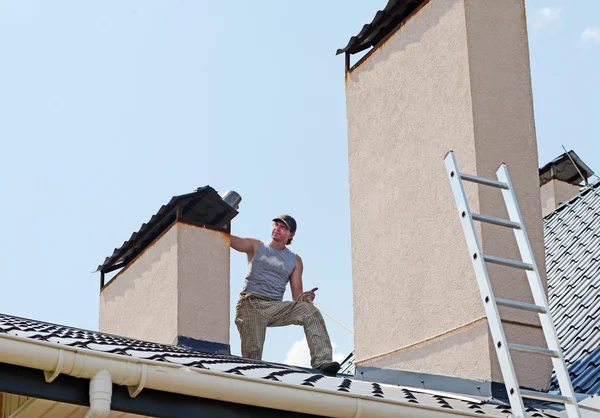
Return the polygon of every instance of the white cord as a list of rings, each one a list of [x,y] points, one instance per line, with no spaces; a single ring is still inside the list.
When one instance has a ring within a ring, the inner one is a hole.
[[[324,314],[339,325],[351,333],[354,334],[354,331],[350,329],[344,325],[339,321],[329,314],[322,309],[313,302],[313,305]]]
[[[311,303],[320,311],[332,320],[345,329],[354,335],[354,331],[347,327],[338,320],[329,314],[321,308],[311,301],[310,303]],[[303,299],[305,295],[313,292],[317,288],[313,289],[314,290],[304,292],[298,296],[295,301],[307,301]]]

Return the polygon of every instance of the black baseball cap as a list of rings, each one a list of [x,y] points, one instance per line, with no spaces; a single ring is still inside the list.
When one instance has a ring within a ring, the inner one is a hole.
[[[297,226],[297,224],[295,220],[292,216],[285,214],[283,214],[278,217],[274,218],[273,221],[279,221],[283,222],[286,226],[292,233],[296,232]]]

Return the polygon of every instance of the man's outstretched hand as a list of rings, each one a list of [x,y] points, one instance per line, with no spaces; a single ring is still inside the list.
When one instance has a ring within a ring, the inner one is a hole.
[[[314,300],[316,295],[315,296],[315,291],[319,290],[318,289],[317,287],[315,288],[314,288],[301,294],[297,300],[298,301],[311,302],[311,304]]]

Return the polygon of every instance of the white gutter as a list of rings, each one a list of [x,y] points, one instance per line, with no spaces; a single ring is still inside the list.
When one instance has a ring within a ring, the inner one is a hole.
[[[91,379],[104,370],[110,374],[113,383],[128,386],[130,395],[135,398],[144,388],[247,405],[332,417],[356,418],[376,416],[382,418],[435,418],[455,416],[479,417],[479,414],[424,406],[354,394],[330,391],[321,389],[236,375],[173,364],[67,346],[0,333],[0,362],[41,370],[48,376],[63,374],[80,378]]]

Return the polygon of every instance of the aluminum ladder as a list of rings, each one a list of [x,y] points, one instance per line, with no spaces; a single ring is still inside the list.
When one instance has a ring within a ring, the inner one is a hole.
[[[459,171],[453,151],[449,151],[444,158],[446,168],[473,266],[474,268],[489,326],[496,349],[513,414],[520,418],[527,417],[522,398],[528,398],[564,404],[569,418],[582,418],[564,360],[543,287],[506,165],[502,162],[496,172],[497,180],[466,174]],[[519,386],[511,357],[510,351],[518,351],[551,357],[552,362],[562,395],[558,395],[522,389]],[[548,348],[534,347],[510,343],[506,339],[497,305],[538,313]],[[524,270],[533,296],[534,304],[498,298],[494,294],[486,267],[487,263],[491,263]],[[512,229],[517,242],[522,261],[515,260],[484,254],[475,230],[474,221],[482,222]],[[508,220],[470,212],[463,185],[465,181],[500,189],[509,215]]]

